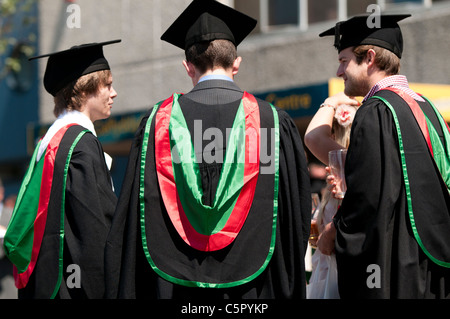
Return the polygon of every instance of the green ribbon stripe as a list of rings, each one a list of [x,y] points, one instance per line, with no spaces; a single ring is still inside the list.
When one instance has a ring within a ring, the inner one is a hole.
[[[63,260],[64,239],[65,235],[64,226],[65,204],[65,194],[67,178],[68,172],[73,151],[76,146],[80,140],[86,133],[91,131],[87,130],[81,131],[74,141],[70,148],[67,156],[65,165],[64,169],[63,182],[61,210],[60,219],[60,239],[59,246],[60,244],[59,255],[59,271],[57,283],[55,287],[54,291],[50,299],[54,299],[60,288],[61,283],[63,275],[63,264],[64,258]]]
[[[444,135],[445,145],[442,145],[440,138],[436,130],[434,129],[429,130],[433,151],[433,156],[438,167],[441,173],[441,175],[450,193],[450,133],[443,118],[434,105],[431,101],[424,97],[430,104],[438,118]],[[434,127],[429,119],[429,118],[425,115],[428,127]]]

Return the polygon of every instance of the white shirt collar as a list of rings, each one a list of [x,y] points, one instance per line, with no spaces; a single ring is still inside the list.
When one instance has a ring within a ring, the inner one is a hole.
[[[198,83],[209,80],[224,80],[228,81],[233,82],[233,79],[225,75],[219,74],[212,74],[204,76],[203,77],[199,79]]]
[[[37,156],[36,161],[39,161],[46,149],[49,143],[55,134],[63,127],[69,124],[77,124],[89,130],[96,136],[97,136],[94,126],[93,122],[84,114],[75,110],[70,111],[66,111],[59,116],[55,122],[51,125],[46,134],[42,140]]]
[[[46,150],[49,143],[55,134],[63,127],[69,124],[77,124],[91,131],[93,135],[97,136],[94,126],[93,122],[84,114],[78,111],[74,110],[72,111],[66,111],[58,117],[56,121],[51,125],[43,139],[40,145],[36,159],[37,163],[39,161]],[[108,169],[111,169],[112,162],[112,158],[106,153],[104,153],[106,165],[107,165]],[[111,177],[111,181],[113,192],[114,190],[114,185]]]

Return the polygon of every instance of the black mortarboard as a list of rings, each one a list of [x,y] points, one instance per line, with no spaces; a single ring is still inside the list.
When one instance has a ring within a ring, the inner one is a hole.
[[[49,57],[44,77],[44,87],[51,95],[55,96],[60,90],[73,81],[87,74],[103,70],[109,70],[110,68],[108,62],[103,54],[103,46],[115,43],[121,42],[121,40],[115,40],[99,43],[91,43],[74,46],[67,50],[57,52],[33,57],[28,60],[32,60],[45,57]]]
[[[402,14],[400,15],[382,15],[378,16],[369,15],[365,15],[353,17],[346,21],[338,22],[335,27],[321,33],[319,37],[328,36],[335,36],[335,46],[339,52],[349,47],[361,45],[375,45],[386,49],[392,52],[401,58],[403,47],[403,40],[401,31],[397,22],[411,16],[410,14]],[[377,25],[377,18],[379,18],[379,25]]]
[[[217,39],[226,39],[238,46],[245,37],[253,30],[257,23],[256,20],[232,8],[213,0],[194,0],[181,14],[166,31],[160,38],[184,50],[191,46],[192,44],[205,41],[211,41]]]

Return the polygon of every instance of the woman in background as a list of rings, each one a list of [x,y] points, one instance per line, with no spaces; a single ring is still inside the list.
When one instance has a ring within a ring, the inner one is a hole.
[[[332,150],[347,148],[349,144],[351,127],[359,102],[341,93],[327,99],[321,106],[313,118],[308,127],[305,136],[305,144],[316,157],[326,165],[328,165],[328,152]],[[307,299],[338,299],[339,295],[337,281],[337,275],[336,258],[334,253],[324,255],[318,247],[312,257],[312,271],[309,283],[307,287]],[[319,238],[323,230],[332,220],[340,204],[341,200],[335,198],[330,190],[327,188],[324,193],[319,207],[313,216],[316,220],[319,232]],[[310,244],[315,247],[317,243],[317,238],[311,238]]]

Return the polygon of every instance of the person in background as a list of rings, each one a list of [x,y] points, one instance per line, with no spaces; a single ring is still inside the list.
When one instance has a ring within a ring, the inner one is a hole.
[[[107,158],[97,137],[93,122],[110,117],[114,97],[118,96],[112,85],[113,79],[109,64],[103,54],[103,46],[121,41],[117,40],[101,43],[91,43],[73,47],[67,50],[37,57],[38,58],[49,57],[44,77],[44,87],[54,98],[55,104],[54,113],[57,118],[37,145],[21,187],[10,223],[5,236],[4,246],[7,256],[14,265],[14,276],[20,299],[41,299],[54,298],[69,299],[102,298],[104,294],[104,248],[117,200],[112,183]]]
[[[322,252],[329,255],[334,249],[337,257],[339,293],[341,298],[450,298],[450,232],[449,159],[450,131],[441,115],[429,100],[410,89],[406,77],[399,74],[401,57],[403,52],[403,40],[399,22],[411,15],[380,15],[375,17],[379,23],[374,27],[369,27],[372,16],[357,16],[336,25],[319,36],[333,36],[335,46],[338,50],[339,67],[336,75],[344,79],[346,96],[364,96],[353,123],[345,168],[347,191],[341,205],[332,222],[327,225],[317,245]]]
[[[306,278],[304,260],[309,234],[311,210],[310,183],[302,141],[293,120],[284,112],[240,89],[233,80],[238,73],[242,58],[238,56],[236,48],[255,27],[256,20],[216,1],[204,1],[194,0],[163,34],[162,39],[185,51],[186,59],[182,63],[195,88],[185,94],[176,94],[154,106],[143,120],[134,140],[125,179],[106,248],[107,298],[217,299],[228,298],[305,298],[305,286]]]
[[[336,149],[349,148],[351,126],[359,103],[357,100],[347,97],[345,94],[341,93],[326,100],[321,106],[309,124],[305,134],[305,144],[313,154],[322,160],[325,165],[328,165],[328,152]],[[312,256],[312,272],[309,283],[307,287],[307,295],[309,299],[335,299],[339,298],[337,279],[337,273],[336,258],[334,253],[327,255],[323,254],[320,249],[316,249]],[[329,224],[332,220],[342,200],[334,198],[330,190],[325,188],[319,207],[316,212],[314,217],[318,229],[319,239],[324,227]],[[316,247],[318,238],[310,238],[310,243],[312,247]]]

